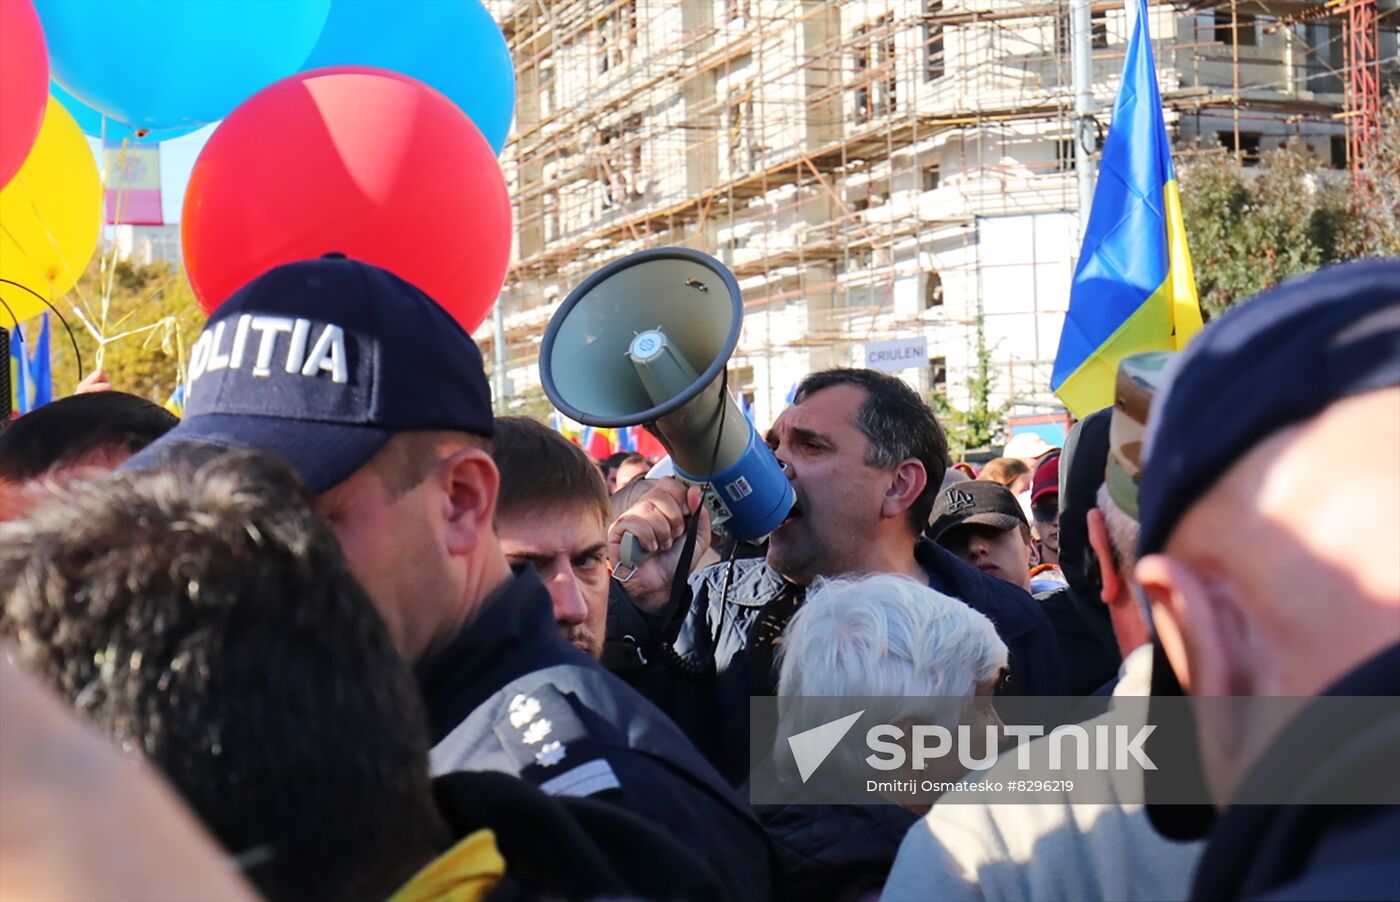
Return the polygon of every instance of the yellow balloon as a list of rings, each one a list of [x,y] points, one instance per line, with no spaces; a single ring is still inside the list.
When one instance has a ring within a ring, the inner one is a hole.
[[[19,283],[53,302],[76,283],[96,250],[102,222],[102,188],[95,158],[76,122],[57,100],[49,98],[40,132],[28,157],[10,183],[0,193],[0,278]],[[0,281],[0,326],[11,327],[11,319],[21,322],[46,310],[45,304],[25,290]]]

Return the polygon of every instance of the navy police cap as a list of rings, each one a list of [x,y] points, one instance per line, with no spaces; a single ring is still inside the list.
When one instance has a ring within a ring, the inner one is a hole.
[[[319,493],[340,483],[362,467],[397,432],[427,430],[461,431],[489,438],[494,430],[490,392],[477,345],[455,320],[421,290],[386,270],[335,253],[321,258],[278,266],[242,287],[214,311],[191,352],[184,418],[179,425],[128,463],[133,467],[149,466],[181,442],[252,448],[277,454],[291,462],[312,491]]]

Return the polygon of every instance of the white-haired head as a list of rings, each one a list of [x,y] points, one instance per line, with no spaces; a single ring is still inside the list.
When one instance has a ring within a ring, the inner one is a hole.
[[[779,702],[799,698],[847,696],[886,697],[881,714],[889,723],[905,719],[954,727],[978,690],[996,679],[1007,663],[1007,650],[989,619],[960,601],[901,575],[886,574],[822,582],[815,586],[785,630],[780,652]]]

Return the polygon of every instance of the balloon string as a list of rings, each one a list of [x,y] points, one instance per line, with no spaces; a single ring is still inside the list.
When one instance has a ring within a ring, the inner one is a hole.
[[[59,320],[68,335],[73,351],[79,382],[84,378],[84,372],[81,355],[74,333],[68,321],[58,309],[47,299],[29,287],[13,280],[0,278],[0,283],[12,285],[31,294],[47,307]],[[0,296],[0,305],[3,305],[15,324],[15,329],[19,332],[19,322],[10,306]]]
[[[105,189],[115,180],[116,188],[110,188],[115,194],[112,226],[123,225],[124,214],[129,186],[129,179],[123,177],[130,168],[126,158],[130,145],[130,137],[123,139],[114,159],[114,166],[110,172],[107,165],[106,117],[103,115],[103,154],[102,177]],[[118,251],[115,239],[110,247],[110,259],[100,259],[100,272],[105,278],[105,285],[99,277],[101,291],[98,335],[97,368],[101,369],[105,360],[105,349],[110,340],[106,336],[109,326],[111,298],[114,292],[116,259]],[[87,324],[90,330],[94,329],[93,325]]]

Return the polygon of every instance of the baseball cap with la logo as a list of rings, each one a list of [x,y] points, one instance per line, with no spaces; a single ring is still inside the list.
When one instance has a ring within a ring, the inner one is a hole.
[[[996,482],[979,480],[956,483],[937,495],[926,535],[936,541],[949,530],[962,525],[981,524],[1005,531],[1026,525],[1027,521],[1014,495],[1005,487]]]
[[[490,392],[478,348],[461,326],[421,290],[386,270],[336,254],[276,267],[244,286],[216,309],[191,351],[185,415],[179,425],[127,463],[131,467],[152,467],[176,445],[196,444],[259,449],[288,459],[313,492],[322,492],[345,480],[370,460],[396,432],[425,430],[461,431],[489,438],[494,430]]]

